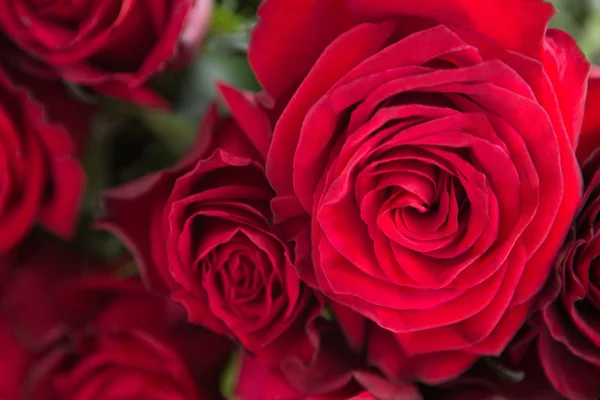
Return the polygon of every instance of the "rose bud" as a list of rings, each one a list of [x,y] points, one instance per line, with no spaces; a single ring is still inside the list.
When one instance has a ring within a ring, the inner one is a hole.
[[[542,320],[538,342],[539,359],[548,378],[556,389],[569,399],[582,400],[594,400],[600,397],[600,327],[597,322],[600,311],[600,270],[597,260],[600,253],[600,181],[600,126],[598,118],[600,99],[600,77],[599,70],[595,69],[590,80],[584,127],[578,155],[587,159],[581,158],[585,191],[564,246],[556,262],[555,269],[548,284],[547,297],[543,299]]]

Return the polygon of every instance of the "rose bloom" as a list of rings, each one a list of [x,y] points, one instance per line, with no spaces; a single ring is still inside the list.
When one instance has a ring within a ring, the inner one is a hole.
[[[79,258],[56,250],[56,244],[24,249],[15,266],[18,270],[2,298],[4,307],[0,319],[0,350],[3,358],[0,382],[0,398],[43,400],[142,399],[157,398],[189,400],[218,400],[218,377],[228,359],[231,345],[227,338],[188,324],[180,319],[183,315],[173,304],[147,292],[139,282],[131,280],[120,281],[97,275],[86,278],[77,277],[77,268],[85,268],[85,263],[71,264]],[[24,252],[35,251],[34,257]]]
[[[587,146],[577,151],[587,159],[580,159],[585,185],[585,191],[564,247],[557,260],[554,273],[549,283],[548,296],[542,309],[542,325],[538,343],[539,358],[549,380],[557,390],[569,399],[582,400],[592,400],[600,398],[600,327],[597,322],[600,311],[600,267],[597,260],[600,253],[600,162],[600,126],[596,117],[600,111],[600,71],[595,69],[590,79],[586,116],[581,142]]]
[[[4,253],[22,240],[35,224],[39,223],[53,233],[64,238],[70,237],[74,230],[85,178],[83,171],[77,159],[83,148],[83,138],[87,129],[87,117],[89,113],[69,99],[61,84],[22,76],[0,66],[0,161],[0,238],[0,254]]]
[[[258,11],[260,20],[251,37],[249,56],[254,70],[265,91],[260,98],[275,127],[266,163],[267,177],[277,193],[271,204],[276,224],[295,245],[296,266],[302,279],[334,300],[366,316],[391,333],[407,358],[422,356],[430,360],[415,378],[433,384],[460,374],[481,355],[499,355],[523,323],[550,270],[581,195],[580,174],[573,149],[580,133],[589,64],[571,37],[562,31],[546,28],[554,8],[542,0],[520,1],[431,0],[426,2],[383,0],[332,0],[314,1],[266,0]]]
[[[105,195],[105,215],[100,224],[120,236],[137,256],[145,280],[150,288],[167,293],[187,309],[190,321],[233,336],[249,350],[263,354],[268,352],[278,360],[286,353],[303,353],[310,361],[315,341],[307,336],[307,322],[312,321],[319,315],[320,305],[311,290],[301,282],[293,266],[292,252],[271,230],[271,216],[269,204],[273,194],[264,174],[264,158],[269,142],[268,122],[256,107],[239,92],[223,86],[222,90],[226,102],[237,105],[235,118],[219,118],[214,107],[209,111],[198,133],[198,142],[179,165],[108,191]]]
[[[209,26],[212,4],[211,0],[87,0],[81,1],[41,0],[10,0],[0,2],[0,26],[9,38],[25,53],[38,61],[26,60],[16,52],[11,56],[19,58],[19,67],[39,74],[54,75],[73,83],[92,87],[103,93],[153,105],[162,105],[163,101],[144,85],[150,77],[165,68],[168,62],[182,63],[189,59],[196,51]]]

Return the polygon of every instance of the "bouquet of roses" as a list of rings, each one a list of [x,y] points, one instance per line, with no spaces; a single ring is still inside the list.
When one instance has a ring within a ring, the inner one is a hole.
[[[2,0],[0,12],[0,400],[163,400],[554,399],[594,400],[600,398],[600,74],[568,33],[548,26],[555,7],[544,0],[274,0],[237,2],[200,0]]]

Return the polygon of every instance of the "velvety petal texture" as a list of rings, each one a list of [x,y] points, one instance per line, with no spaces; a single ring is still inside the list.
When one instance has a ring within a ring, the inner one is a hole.
[[[232,118],[219,118],[215,108],[210,110],[199,131],[197,143],[186,158],[177,166],[109,191],[105,195],[106,216],[99,223],[121,237],[137,255],[147,286],[171,294],[172,298],[186,308],[190,321],[204,325],[218,332],[229,334],[253,352],[273,355],[278,362],[287,353],[299,353],[307,361],[311,360],[316,338],[312,324],[320,311],[320,302],[309,287],[301,282],[295,269],[291,250],[272,230],[270,202],[274,194],[264,175],[264,160],[269,143],[270,125],[266,117],[249,96],[230,87],[222,86],[221,91],[226,102],[235,106]]]
[[[11,0],[0,3],[0,27],[23,52],[39,61],[41,69],[73,83],[90,86],[101,92],[135,101],[160,105],[161,99],[144,85],[150,77],[165,68],[168,62],[189,60],[196,52],[200,41],[205,35],[209,24],[212,7],[212,2],[208,0],[159,0],[155,1],[133,0],[84,0],[80,1]]]
[[[554,387],[569,399],[582,400],[590,400],[600,398],[600,383],[597,378],[600,374],[600,265],[597,260],[600,253],[600,157],[598,136],[600,132],[600,125],[595,120],[599,110],[598,97],[600,93],[599,78],[595,71],[590,78],[589,91],[584,128],[581,144],[582,148],[578,155],[590,154],[582,164],[582,169],[585,185],[585,191],[566,242],[556,262],[555,271],[549,283],[549,296],[542,310],[543,323],[538,341],[539,357],[547,377]]]
[[[275,127],[266,162],[267,178],[277,193],[271,204],[276,225],[295,246],[295,265],[301,278],[330,298],[371,319],[396,345],[398,353],[388,371],[397,377],[405,376],[431,383],[442,382],[464,371],[481,355],[499,355],[523,323],[550,270],[581,196],[581,178],[574,151],[581,127],[589,64],[572,38],[563,32],[546,28],[553,6],[541,0],[476,2],[468,0],[417,2],[385,0],[330,0],[316,1],[266,0],[258,12],[260,20],[252,36],[249,58],[268,99],[266,111]],[[409,367],[413,358],[423,369]]]
[[[79,256],[57,250],[60,246],[55,243],[29,245],[13,258],[15,272],[7,290],[2,295],[2,322],[0,326],[0,346],[3,350],[3,365],[10,365],[10,370],[3,371],[0,381],[0,393],[8,393],[7,400],[25,399],[40,400],[151,399],[218,400],[218,375],[230,356],[231,343],[227,338],[188,324],[179,317],[184,315],[178,307],[166,300],[148,293],[140,282],[129,280],[119,281],[103,275],[80,276],[91,265]]]
[[[14,74],[12,70],[0,66],[0,254],[4,253],[21,241],[37,222],[53,233],[64,238],[70,238],[74,231],[84,186],[85,177],[78,160],[86,132],[89,113],[84,111],[71,118],[66,110],[81,112],[81,107],[75,106],[65,93],[64,87],[60,84]]]

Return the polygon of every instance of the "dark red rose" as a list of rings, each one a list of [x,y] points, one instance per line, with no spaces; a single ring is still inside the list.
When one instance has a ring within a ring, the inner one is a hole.
[[[308,360],[317,337],[307,337],[306,322],[318,316],[320,308],[311,290],[298,279],[290,250],[271,230],[271,216],[269,204],[273,194],[264,174],[264,158],[269,142],[269,125],[264,116],[238,92],[223,86],[222,91],[227,102],[237,106],[235,118],[219,118],[214,108],[210,110],[199,132],[198,141],[188,157],[177,166],[107,192],[105,198],[106,215],[101,224],[120,236],[137,256],[145,280],[149,287],[167,292],[188,310],[189,321],[202,324],[218,332],[231,334],[248,349],[254,352],[269,352],[277,358],[290,351],[307,352]]]
[[[67,238],[73,234],[85,178],[77,157],[81,151],[89,113],[73,103],[60,84],[42,80],[20,77],[0,67],[0,174],[0,254],[5,252],[24,238],[34,224],[39,223],[56,235]]]
[[[316,1],[266,0],[258,12],[260,20],[251,37],[249,57],[257,77],[265,89],[265,105],[275,127],[266,165],[267,177],[277,193],[272,203],[275,222],[295,244],[296,266],[302,279],[328,296],[366,316],[391,333],[406,357],[427,357],[429,366],[414,377],[433,384],[460,374],[481,355],[498,355],[524,322],[533,301],[547,277],[581,195],[581,180],[573,149],[580,131],[589,65],[573,39],[564,32],[546,28],[554,8],[542,0],[520,1],[439,0],[423,2],[386,0],[330,0]]]
[[[582,166],[585,187],[585,191],[565,245],[556,262],[556,268],[549,284],[549,296],[542,310],[543,322],[539,336],[539,356],[546,375],[555,388],[571,400],[594,400],[600,398],[600,327],[599,323],[600,307],[600,265],[597,260],[600,253],[600,158],[599,146],[600,125],[598,124],[592,129],[590,122],[597,119],[597,115],[600,111],[598,100],[600,96],[599,75],[594,72],[590,81],[586,114],[586,129],[582,135],[582,142],[593,148],[583,148],[581,153],[592,153]]]
[[[58,251],[54,245],[27,249],[31,252],[21,254],[15,269],[16,273],[2,299],[3,308],[0,317],[0,349],[10,347],[2,358],[15,363],[9,374],[0,377],[0,390],[8,389],[13,394],[17,388],[20,396],[6,399],[59,400],[126,399],[157,398],[189,400],[201,400],[218,399],[218,377],[229,357],[231,343],[226,337],[216,335],[202,328],[187,324],[181,317],[185,315],[176,305],[147,292],[140,282],[130,280],[120,281],[97,275],[85,278],[78,277],[84,264],[71,264],[80,257]]]
[[[580,138],[576,151],[577,157],[580,163],[583,163],[596,149],[600,147],[600,114],[595,110],[600,110],[600,67],[593,65],[591,68],[586,101],[586,111],[584,117]]]
[[[329,382],[330,386],[329,390],[317,394],[304,392],[293,387],[281,374],[278,370],[273,368],[268,364],[257,358],[245,356],[242,361],[240,373],[236,388],[236,393],[242,400],[360,400],[420,400],[421,397],[417,388],[407,383],[395,383],[388,381],[374,373],[360,370],[353,371],[349,370],[342,378]],[[317,364],[312,367],[318,370],[324,366]]]
[[[28,55],[36,59],[37,64],[14,53],[10,57],[16,57],[20,67],[39,74],[54,75],[77,84],[90,86],[103,93],[159,106],[164,102],[144,85],[150,77],[165,68],[166,64],[178,54],[180,61],[189,59],[208,29],[212,5],[211,0],[92,0],[74,1],[52,0],[8,0],[0,3],[0,26],[11,40]]]

